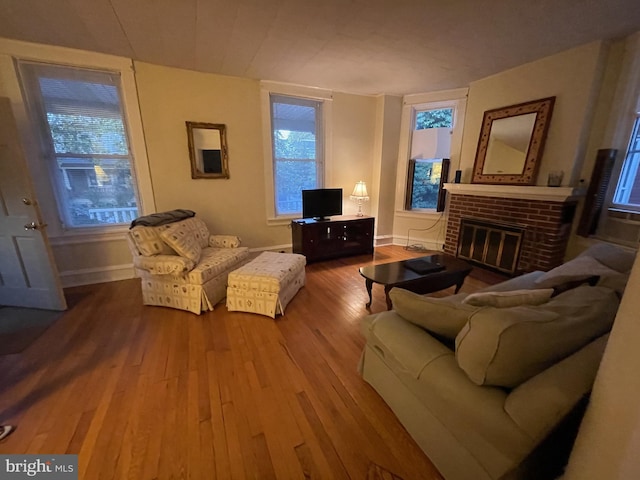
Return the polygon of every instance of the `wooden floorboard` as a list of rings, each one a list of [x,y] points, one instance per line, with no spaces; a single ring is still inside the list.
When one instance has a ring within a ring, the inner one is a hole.
[[[357,364],[365,342],[360,332],[360,319],[370,313],[386,309],[383,288],[374,284],[372,307],[365,308],[368,296],[357,267],[374,262],[383,263],[425,254],[394,246],[377,247],[375,255],[344,258],[307,265],[307,282],[287,308],[286,315],[272,318],[239,312],[228,312],[223,304],[201,316],[167,308],[142,306],[139,279],[71,288],[65,291],[70,309],[24,352],[0,357],[0,422],[16,424],[18,429],[0,445],[0,453],[79,454],[79,478],[92,479],[298,479],[438,479],[442,478],[375,391],[357,374]],[[468,277],[461,291],[471,292],[501,279],[479,272]],[[441,296],[454,293],[449,289],[432,295]]]

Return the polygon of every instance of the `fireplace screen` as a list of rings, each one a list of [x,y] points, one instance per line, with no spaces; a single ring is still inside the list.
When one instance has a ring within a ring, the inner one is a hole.
[[[457,254],[459,258],[471,261],[473,263],[511,274],[515,273],[521,248],[524,230],[521,226],[491,222],[470,218],[462,218],[461,222]]]

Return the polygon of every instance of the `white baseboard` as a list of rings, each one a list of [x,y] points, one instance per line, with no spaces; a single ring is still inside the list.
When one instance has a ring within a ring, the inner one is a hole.
[[[72,270],[59,272],[60,280],[63,288],[70,287],[129,279],[135,277],[133,264],[125,264],[123,265],[117,265],[84,269]]]
[[[60,280],[63,288],[130,279],[135,277],[133,264],[122,264],[120,265],[63,271],[59,272]],[[434,241],[428,241],[424,239],[414,239],[410,238],[408,242],[406,237],[394,237],[389,235],[375,237],[375,246],[392,245],[399,245],[403,246],[417,244],[422,244],[426,249],[441,251],[443,246],[438,244]],[[283,244],[264,247],[250,248],[251,252],[273,251],[290,253],[292,250],[292,244]]]
[[[375,246],[392,245],[394,244],[394,239],[393,235],[380,235],[375,237],[374,242],[375,242]]]
[[[440,239],[430,240],[430,239],[406,237],[397,237],[393,236],[393,244],[402,246],[406,247],[408,246],[419,245],[428,250],[443,251],[443,247],[444,241]]]

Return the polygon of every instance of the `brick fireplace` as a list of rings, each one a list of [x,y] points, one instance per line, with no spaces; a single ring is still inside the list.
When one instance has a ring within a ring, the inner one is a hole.
[[[445,253],[457,256],[459,245],[461,220],[466,219],[519,227],[523,232],[517,263],[512,273],[516,274],[539,270],[548,271],[562,263],[569,238],[579,192],[569,187],[549,187],[458,184],[446,184],[445,187],[449,193],[447,228],[444,249]]]

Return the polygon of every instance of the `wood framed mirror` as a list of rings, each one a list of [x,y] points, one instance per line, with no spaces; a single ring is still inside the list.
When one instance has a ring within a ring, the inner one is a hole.
[[[472,183],[526,185],[535,184],[556,97],[547,98],[486,111],[483,118],[472,176]]]
[[[204,178],[229,178],[228,155],[226,136],[226,128],[224,124],[218,124],[186,121],[188,144],[191,167],[191,175],[193,179]]]

